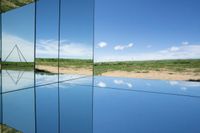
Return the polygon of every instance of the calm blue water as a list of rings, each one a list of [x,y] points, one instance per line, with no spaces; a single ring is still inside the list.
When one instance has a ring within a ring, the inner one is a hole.
[[[25,72],[22,77],[19,81],[10,79],[10,78],[6,72],[2,72],[2,94],[1,96],[2,104],[1,108],[3,112],[1,116],[3,123],[23,132],[24,133],[200,133],[200,83],[198,82],[175,81],[159,80],[149,80],[128,78],[98,77],[85,77],[78,75],[62,75],[63,82],[56,83],[57,76],[53,75],[43,75],[39,74],[35,77],[41,77],[34,81],[32,72]],[[16,75],[12,77],[18,77],[17,73],[13,71],[8,71]]]

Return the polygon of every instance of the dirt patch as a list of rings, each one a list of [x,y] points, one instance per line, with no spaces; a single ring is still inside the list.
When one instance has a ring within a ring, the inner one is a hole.
[[[92,75],[92,69],[82,68],[74,68],[68,67],[70,68],[64,67],[60,67],[59,70],[60,73],[63,74],[73,74],[88,75]],[[42,71],[44,71],[52,73],[58,73],[58,67],[49,66],[41,65],[36,65],[36,69]]]
[[[198,80],[200,79],[200,75],[194,75],[196,74],[191,72],[183,73],[174,72],[166,71],[149,71],[148,73],[144,72],[145,73],[139,72],[141,73],[136,72],[118,71],[108,71],[110,72],[106,72],[101,75],[104,76],[108,76],[119,77],[136,78],[153,79],[170,80]]]

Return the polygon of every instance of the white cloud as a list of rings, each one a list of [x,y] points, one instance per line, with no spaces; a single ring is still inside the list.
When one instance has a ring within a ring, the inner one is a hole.
[[[106,87],[107,86],[106,83],[105,83],[101,81],[97,84],[97,86],[102,87]]]
[[[128,45],[116,45],[114,48],[114,50],[124,50],[124,49],[133,47],[133,43],[129,43]]]
[[[28,62],[33,62],[34,58],[34,40],[27,40],[18,36],[6,33],[3,32],[2,35],[2,60],[4,61],[15,45],[17,45],[22,53],[22,54]],[[18,55],[18,53],[16,49],[15,48],[12,54],[11,54],[7,60],[8,61],[20,61],[20,59]],[[23,59],[22,61],[24,61]]]
[[[181,43],[183,44],[181,45],[189,45],[189,42],[185,41]]]
[[[129,43],[127,47],[132,47],[133,45],[133,43]]]
[[[172,47],[157,51],[153,52],[129,53],[122,55],[111,54],[109,55],[101,55],[95,56],[95,62],[100,62],[117,61],[122,61],[139,60],[155,60],[172,59],[199,59],[200,57],[200,46],[199,44],[195,44],[191,45],[190,43],[190,45],[172,46]]]
[[[84,44],[73,42],[68,42],[64,40],[61,40],[60,51],[60,57],[63,58],[72,58],[87,59],[91,59],[92,57],[92,48]],[[52,57],[58,57],[58,41],[54,40],[39,40],[37,44],[37,50],[36,48],[37,57],[49,58]]]
[[[107,46],[107,43],[105,42],[100,42],[96,45],[98,45],[98,47],[103,48]]]
[[[173,46],[169,49],[169,50],[173,52],[176,51],[180,50],[179,49],[179,47]]]

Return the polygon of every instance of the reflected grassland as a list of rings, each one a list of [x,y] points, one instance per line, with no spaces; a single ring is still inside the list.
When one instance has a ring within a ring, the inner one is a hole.
[[[41,71],[53,73],[57,73],[58,71],[58,63],[59,65],[59,72],[63,74],[78,74],[91,75],[92,73],[92,68],[93,64],[92,60],[88,59],[64,59],[46,58],[37,58],[36,61],[36,67],[37,71]]]
[[[13,10],[12,9],[20,7],[26,5],[35,1],[36,0],[1,0],[1,12],[5,12],[9,10]]]
[[[188,59],[186,60],[165,60],[145,61],[131,61],[117,62],[113,62],[95,63],[94,68],[95,75],[111,76],[120,77],[127,77],[144,78],[157,79],[178,80],[194,80],[199,81],[200,77],[200,59]]]
[[[2,131],[2,133],[22,133],[22,132],[8,126],[3,124],[0,124],[0,131]]]
[[[1,66],[2,70],[17,70],[30,71],[34,69],[34,63],[32,62],[1,62]]]

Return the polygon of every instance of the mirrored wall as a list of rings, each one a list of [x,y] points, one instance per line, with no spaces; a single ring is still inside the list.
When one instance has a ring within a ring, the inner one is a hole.
[[[35,58],[36,62],[36,72],[36,85],[40,85],[54,82],[58,82],[58,52],[59,46],[58,48],[59,40],[59,36],[58,38],[59,32],[59,0],[50,0],[52,1],[46,0],[40,0],[36,2],[36,53]]]
[[[38,85],[55,82],[69,80],[87,76],[92,76],[93,68],[92,62],[93,54],[93,30],[94,21],[93,23],[94,9],[94,4],[93,0],[55,0],[49,1],[45,0],[37,1],[36,12],[36,59],[36,85]]]
[[[1,89],[0,102],[0,128],[2,132],[26,132],[33,133],[35,132],[34,101],[34,91],[32,87],[34,86],[34,47],[35,49],[34,40],[34,29],[35,25],[34,21],[35,13],[35,5],[34,0],[25,0],[27,1],[18,0],[14,1],[10,0],[1,0],[1,47],[0,51],[1,53],[1,60],[0,85]]]
[[[93,22],[94,14],[94,0],[61,0],[61,9],[60,30],[60,38],[59,59],[59,77],[60,81],[67,80],[72,78],[76,78],[86,76],[91,76],[92,74],[92,66],[93,60],[92,62],[93,54],[93,34],[94,28],[93,30],[94,20]]]
[[[35,4],[31,1],[27,1],[28,3],[26,4],[19,1],[16,1],[12,3],[14,5],[11,5],[5,1],[4,0],[2,11],[2,46],[2,91],[5,92],[12,91],[24,88],[32,87],[34,84],[34,30]]]

